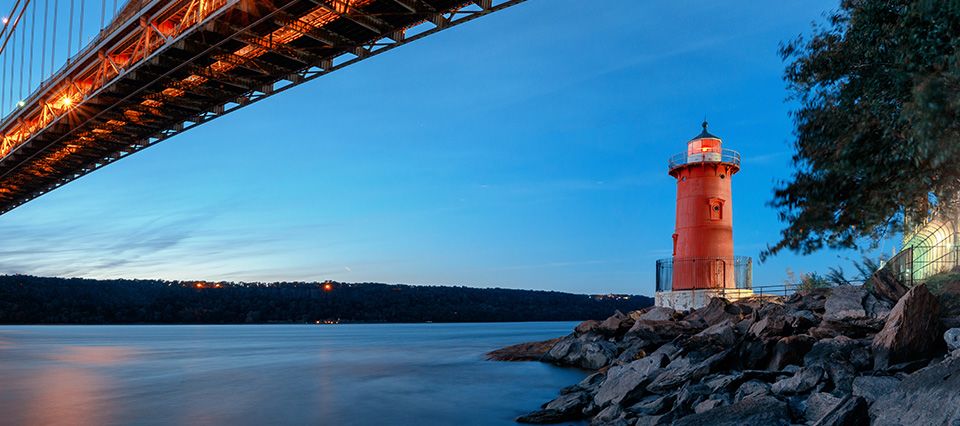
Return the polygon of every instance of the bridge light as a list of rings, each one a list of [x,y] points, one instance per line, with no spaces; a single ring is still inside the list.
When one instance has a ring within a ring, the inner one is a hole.
[[[2,24],[6,25],[9,21],[10,20],[6,17],[3,17],[2,20]]]
[[[71,106],[73,101],[72,100],[69,96],[63,96],[63,97],[61,100],[62,105],[65,107],[69,107]]]
[[[328,282],[327,282],[323,284],[323,290],[327,292],[332,291],[333,289],[333,284]]]
[[[25,106],[25,102],[21,100],[21,101],[18,102],[17,105],[18,108],[23,108]]]

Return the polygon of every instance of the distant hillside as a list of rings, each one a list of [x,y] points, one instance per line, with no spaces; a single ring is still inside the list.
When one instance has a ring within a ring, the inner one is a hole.
[[[591,296],[557,292],[488,288],[394,285],[370,283],[356,284],[334,283],[227,283],[144,280],[99,280],[18,276],[0,276],[0,324],[120,324],[143,323],[256,323],[279,322],[299,323],[314,322],[484,322],[581,320],[606,318],[615,310],[626,312],[652,305],[653,299],[642,296]]]

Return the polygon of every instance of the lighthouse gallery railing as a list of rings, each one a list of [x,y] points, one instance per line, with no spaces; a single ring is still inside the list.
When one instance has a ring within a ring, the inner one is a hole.
[[[708,276],[719,268],[723,270],[719,275],[725,281],[729,275],[725,272],[732,269],[732,283],[721,282],[720,288],[752,289],[752,258],[745,256],[734,256],[732,257],[711,257],[676,259],[671,258],[661,259],[656,262],[656,292],[672,291],[674,270],[683,269],[689,276]],[[695,287],[687,289],[716,288],[705,283],[693,283]]]
[[[668,166],[669,170],[688,164],[708,162],[723,163],[728,163],[740,167],[741,158],[740,154],[736,151],[728,149],[721,150],[711,150],[700,152],[691,153],[685,151],[670,157],[668,161]]]

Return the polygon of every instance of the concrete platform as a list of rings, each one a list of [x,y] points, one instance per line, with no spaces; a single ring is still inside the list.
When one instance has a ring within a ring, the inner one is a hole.
[[[655,306],[662,307],[668,307],[678,311],[683,311],[702,308],[708,304],[711,298],[718,297],[723,297],[730,301],[734,301],[753,296],[753,291],[749,289],[701,289],[697,290],[683,290],[655,293]]]

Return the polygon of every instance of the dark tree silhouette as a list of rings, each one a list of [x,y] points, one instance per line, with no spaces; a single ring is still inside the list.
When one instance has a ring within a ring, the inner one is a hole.
[[[614,310],[629,311],[652,305],[652,299],[644,296],[601,297],[557,292],[487,288],[401,285],[291,282],[287,283],[222,283],[145,280],[99,280],[16,276],[0,276],[0,324],[125,324],[148,323],[262,323],[273,322],[296,323],[324,321],[361,322],[482,322],[578,320],[607,318]]]

